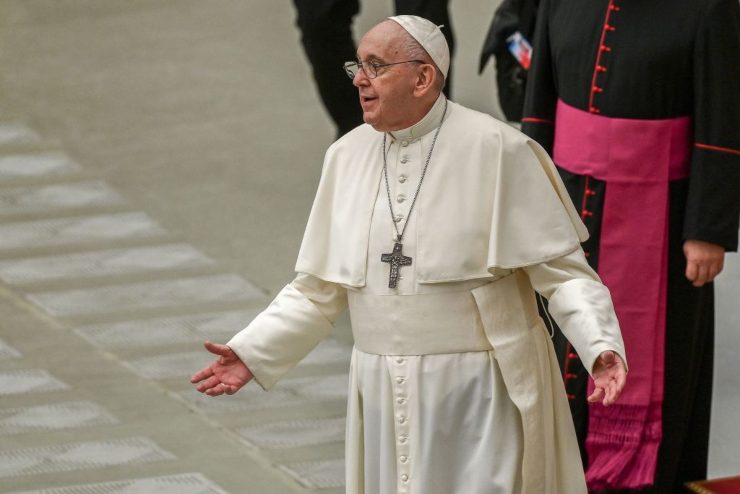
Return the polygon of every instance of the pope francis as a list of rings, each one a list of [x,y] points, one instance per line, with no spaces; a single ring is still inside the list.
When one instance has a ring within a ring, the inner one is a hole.
[[[350,366],[346,440],[346,489],[349,494],[577,494],[587,492],[576,438],[550,338],[536,308],[535,291],[548,299],[550,312],[571,342],[593,377],[591,400],[607,406],[616,400],[627,379],[623,343],[608,290],[588,266],[579,243],[588,236],[547,154],[534,142],[506,124],[447,100],[441,92],[450,61],[448,46],[438,26],[416,16],[396,16],[379,23],[362,38],[355,60],[344,67],[358,89],[365,122],[330,146],[297,261],[297,276],[253,322],[225,345],[205,343],[218,360],[192,376],[198,390],[212,396],[234,393],[252,379],[267,390],[327,335],[340,312],[349,307],[355,345]]]

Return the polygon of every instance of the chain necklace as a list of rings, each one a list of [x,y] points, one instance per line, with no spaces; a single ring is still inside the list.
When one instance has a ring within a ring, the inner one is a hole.
[[[445,118],[447,107],[447,101],[445,98],[445,105],[440,123],[436,131],[424,166],[405,221],[401,230],[399,232],[395,214],[393,210],[392,202],[387,169],[387,157],[386,144],[387,133],[384,133],[381,153],[383,157],[383,170],[385,181],[390,214],[392,223],[397,234],[394,243],[393,252],[381,255],[381,262],[386,262],[390,264],[389,284],[389,288],[396,288],[399,277],[399,271],[401,266],[408,266],[412,264],[412,257],[402,255],[402,242],[405,231],[416,201],[432,155],[435,144]]]

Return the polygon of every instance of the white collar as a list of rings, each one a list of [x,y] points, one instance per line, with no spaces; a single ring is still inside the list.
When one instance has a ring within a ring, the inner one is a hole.
[[[408,141],[413,141],[434,130],[439,126],[444,112],[446,97],[441,92],[439,97],[426,115],[416,123],[407,128],[393,131],[388,133],[393,141],[401,140]]]

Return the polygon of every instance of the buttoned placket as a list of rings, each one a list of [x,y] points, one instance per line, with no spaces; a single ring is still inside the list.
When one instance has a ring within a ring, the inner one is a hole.
[[[604,23],[595,62],[592,79],[591,87],[589,93],[589,112],[595,114],[601,113],[601,110],[596,103],[598,95],[604,92],[606,82],[607,64],[612,47],[610,46],[612,34],[617,30],[615,24],[618,18],[616,14],[621,11],[621,7],[615,4],[615,0],[609,0],[605,16]]]
[[[408,494],[411,476],[410,435],[410,417],[408,401],[408,391],[409,387],[408,378],[407,358],[403,356],[390,356],[389,361],[393,383],[393,402],[395,422],[396,450],[397,494]]]
[[[409,218],[409,211],[416,189],[420,175],[420,160],[419,155],[421,147],[419,138],[409,138],[394,140],[389,157],[388,177],[394,213],[394,220],[399,231],[403,229]],[[398,286],[401,292],[413,283],[412,267],[400,270]],[[416,234],[408,227],[404,233],[403,245],[409,247],[416,243],[409,239]],[[394,229],[391,233],[394,237],[396,233]]]

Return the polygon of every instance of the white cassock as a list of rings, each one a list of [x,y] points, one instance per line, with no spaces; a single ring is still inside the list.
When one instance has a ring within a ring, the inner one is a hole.
[[[380,262],[382,254],[392,252],[395,236],[382,169],[382,134],[363,124],[330,147],[296,267],[298,275],[254,321],[227,343],[251,369],[261,387],[268,389],[331,331],[334,319],[349,305],[355,345],[350,366],[346,448],[347,493],[366,494],[577,494],[586,492],[581,461],[562,381],[547,330],[537,313],[534,289],[549,299],[549,310],[590,370],[601,351],[612,350],[624,357],[624,347],[609,294],[587,263],[579,244],[587,235],[548,157],[539,146],[514,129],[490,117],[450,102],[416,204],[408,214],[434,135],[444,112],[445,100],[441,95],[427,116],[411,128],[389,134],[386,147],[390,196],[399,229],[408,221],[403,240],[403,255],[412,257],[412,266],[401,267],[397,288],[388,288],[389,264]]]

